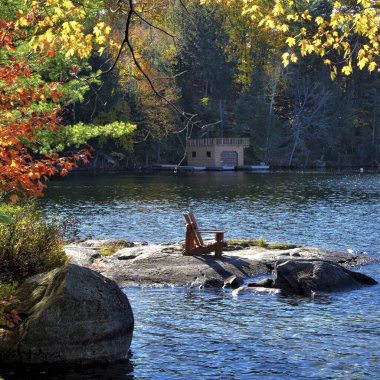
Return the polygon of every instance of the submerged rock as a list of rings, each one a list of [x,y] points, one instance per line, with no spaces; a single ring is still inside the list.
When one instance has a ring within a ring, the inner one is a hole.
[[[364,274],[351,271],[338,264],[332,262],[319,260],[289,260],[287,261],[280,261],[275,264],[274,271],[275,280],[273,286],[287,292],[306,295],[309,295],[315,292],[332,292],[357,289],[365,285],[374,285],[378,283],[375,280]]]
[[[257,287],[272,288],[273,286],[273,279],[269,278],[267,278],[256,282],[252,282],[248,283],[247,287]]]
[[[224,284],[224,282],[218,278],[207,278],[203,276],[204,277],[197,277],[190,285],[191,288],[197,288],[201,289],[208,288],[222,288]]]
[[[228,277],[224,282],[223,288],[229,288],[236,289],[240,287],[243,283],[243,279],[242,279],[235,275],[231,275],[233,276]]]
[[[125,357],[128,353],[132,338],[134,323],[133,313],[127,297],[119,288],[116,283],[89,269],[71,264],[28,279],[19,289],[17,296],[21,303],[17,310],[24,321],[7,336],[7,341],[0,346],[0,362],[78,364],[90,364],[114,361]]]

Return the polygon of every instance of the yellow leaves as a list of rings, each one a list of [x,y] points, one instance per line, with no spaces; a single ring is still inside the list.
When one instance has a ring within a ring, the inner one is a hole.
[[[55,35],[53,34],[53,30],[50,28],[44,33],[43,38],[41,35],[39,39],[41,41],[45,40],[49,43],[52,43],[55,39]]]
[[[290,48],[291,47],[294,46],[296,43],[296,41],[294,37],[289,36],[286,40],[286,42]]]
[[[21,18],[20,16],[17,22],[18,25],[22,27],[28,26],[29,24],[28,20],[24,17],[22,16]]]
[[[61,27],[63,32],[64,33],[68,34],[72,31],[71,30],[69,22],[64,22]]]
[[[75,52],[76,51],[72,48],[71,48],[68,50],[67,51],[65,55],[66,58],[68,58],[72,56],[74,56]]]
[[[371,6],[371,1],[369,0],[357,0],[357,4],[360,5],[360,4],[362,5],[364,9],[372,7]]]
[[[305,20],[310,21],[312,19],[308,9],[307,9],[301,14],[301,18]]]
[[[63,7],[67,9],[68,10],[70,10],[74,8],[74,7],[73,3],[69,0],[65,0],[64,2],[63,0]]]
[[[280,1],[276,0],[276,3],[274,7],[273,6],[273,10],[272,12],[274,16],[278,16],[279,15],[284,14],[284,9]]]
[[[324,19],[320,16],[317,16],[315,19],[316,24],[318,25],[322,25],[324,23]]]
[[[282,63],[284,67],[287,67],[289,65],[290,61],[290,54],[286,52],[287,53],[282,54]]]
[[[375,70],[378,65],[377,66],[376,62],[373,61],[369,63],[368,68],[369,72],[371,72]]]
[[[282,63],[284,67],[286,67],[288,66],[290,62],[295,63],[298,61],[298,58],[295,53],[289,53],[287,52],[282,55]]]
[[[108,26],[103,22],[99,22],[93,29],[93,33],[95,36],[95,40],[99,45],[103,45],[107,40],[107,34],[108,36],[111,30],[110,26]],[[101,49],[100,47],[100,49],[102,53],[104,49]]]
[[[296,63],[298,60],[298,58],[293,52],[290,57],[291,62]]]
[[[85,18],[86,17],[86,13],[84,9],[80,8],[82,9],[77,9],[76,12],[78,18],[81,19]]]
[[[349,64],[343,67],[342,69],[342,73],[348,76],[351,74],[352,74],[353,70],[352,69],[351,63],[349,63]]]
[[[315,46],[307,40],[306,39],[302,39],[298,44],[300,47],[301,55],[304,56],[308,54],[310,54],[315,51]]]
[[[364,57],[362,58],[358,61],[358,64],[357,64],[360,70],[361,70],[365,67],[368,62],[368,58]]]
[[[288,14],[286,17],[287,21],[297,21],[299,19],[299,15],[297,14]]]
[[[9,112],[11,111],[6,110],[5,111],[4,115],[6,119],[12,119],[13,117],[13,113]]]
[[[93,28],[93,34],[97,37],[101,35],[102,33],[101,27],[102,23],[97,25]]]
[[[352,74],[354,65],[360,69],[366,69],[370,72],[380,69],[373,57],[380,57],[380,14],[379,1],[371,0],[356,0],[352,1],[332,0],[329,4],[333,6],[329,12],[325,8],[323,13],[315,14],[315,6],[312,12],[308,1],[280,0],[271,1],[263,0],[201,0],[201,3],[218,3],[236,10],[237,4],[241,4],[243,14],[251,16],[254,27],[261,27],[268,32],[269,38],[276,39],[276,44],[293,50],[282,55],[282,60],[284,67],[296,61],[300,56],[304,57],[311,54],[315,54],[324,59],[324,64],[331,66],[331,75],[333,79],[338,75],[338,70],[331,61],[325,56],[333,51],[337,62],[342,62],[339,71],[344,75]],[[363,46],[358,48],[358,40]],[[357,57],[353,54],[359,50]]]
[[[31,6],[30,12],[26,15],[20,15],[19,20],[20,27],[25,24],[25,21],[32,17],[35,28],[30,43],[33,51],[40,51],[50,56],[53,56],[52,52],[62,52],[66,58],[77,56],[82,59],[89,57],[93,48],[95,43],[99,45],[99,53],[103,52],[107,39],[111,29],[105,22],[99,22],[94,28],[93,33],[88,33],[88,27],[81,20],[86,17],[86,12],[84,7],[75,6],[73,0],[46,0],[42,1],[34,0],[30,2]],[[37,22],[33,15],[44,15]]]

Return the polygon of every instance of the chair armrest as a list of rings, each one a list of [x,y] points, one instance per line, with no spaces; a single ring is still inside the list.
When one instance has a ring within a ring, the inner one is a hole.
[[[223,230],[210,229],[208,230],[197,230],[198,232],[203,233],[224,233],[227,231]]]

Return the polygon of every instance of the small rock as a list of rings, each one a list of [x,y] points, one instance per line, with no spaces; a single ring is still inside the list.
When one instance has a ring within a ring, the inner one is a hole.
[[[301,257],[300,253],[298,252],[293,252],[289,254],[291,255],[289,256],[297,257]]]
[[[259,287],[272,288],[273,286],[273,279],[269,278],[267,278],[260,281],[248,283],[247,287]]]
[[[121,255],[116,258],[119,260],[129,260],[133,259],[137,257],[138,256],[133,254],[127,255],[123,254],[125,255]]]
[[[246,286],[242,286],[238,288],[233,290],[232,295],[237,295],[242,294],[249,288]]]
[[[231,288],[235,289],[240,287],[241,286],[243,282],[241,278],[239,278],[235,275],[231,275],[233,276],[228,277],[224,282],[223,288]]]
[[[193,287],[198,287],[199,289],[210,288],[222,288],[224,284],[225,283],[221,280],[216,278],[208,278],[204,277],[198,278],[198,277],[191,283],[190,287],[195,288]]]

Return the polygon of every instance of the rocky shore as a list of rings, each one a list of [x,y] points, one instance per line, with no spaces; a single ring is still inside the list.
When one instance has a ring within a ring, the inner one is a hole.
[[[279,262],[292,261],[304,261],[311,262],[324,261],[335,264],[345,268],[353,268],[373,262],[373,258],[363,255],[357,255],[345,252],[328,251],[315,248],[302,247],[287,249],[268,249],[261,247],[245,247],[239,246],[227,247],[222,257],[217,257],[213,255],[189,256],[182,256],[183,245],[167,243],[161,244],[131,243],[129,247],[123,248],[107,256],[101,256],[101,247],[113,241],[104,239],[89,239],[68,244],[65,248],[71,262],[80,265],[90,268],[115,281],[120,287],[133,286],[206,286],[222,286],[229,277],[236,276],[237,281],[241,283],[248,278],[271,273]]]
[[[22,284],[15,295],[18,301],[17,310],[21,322],[13,329],[0,328],[0,362],[7,363],[80,365],[111,362],[126,357],[131,343],[134,325],[134,316],[126,294],[119,289],[128,286],[174,286],[230,288],[237,294],[247,291],[264,291],[288,293],[312,297],[321,293],[349,290],[377,284],[375,280],[366,275],[349,269],[373,262],[373,258],[361,255],[286,245],[271,244],[265,247],[234,244],[226,247],[222,257],[212,255],[182,256],[183,244],[156,244],[117,242],[109,240],[87,239],[69,244],[65,247],[70,263],[46,273],[40,274],[30,278]]]

